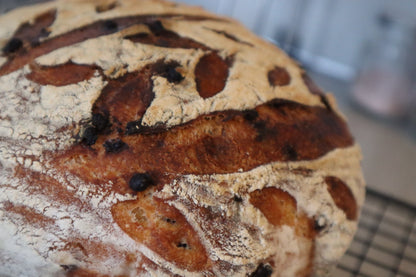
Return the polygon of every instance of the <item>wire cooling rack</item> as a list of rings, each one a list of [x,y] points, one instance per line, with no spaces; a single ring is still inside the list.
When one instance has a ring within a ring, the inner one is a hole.
[[[338,277],[362,276],[381,277],[399,276],[404,277],[416,277],[416,207],[411,206],[381,194],[372,190],[368,190],[366,200],[362,212],[357,233],[351,246],[346,253],[331,276]]]

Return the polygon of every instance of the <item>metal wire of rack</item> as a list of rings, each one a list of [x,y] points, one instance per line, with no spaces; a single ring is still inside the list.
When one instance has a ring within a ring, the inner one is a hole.
[[[416,207],[404,203],[381,194],[372,190],[368,190],[366,200],[362,212],[358,230],[352,244],[340,262],[338,266],[332,275],[338,277],[363,276],[388,277],[393,276],[412,277],[416,277]]]

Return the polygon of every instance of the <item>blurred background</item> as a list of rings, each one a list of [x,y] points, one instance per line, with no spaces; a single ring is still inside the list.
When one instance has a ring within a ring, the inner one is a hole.
[[[334,94],[342,111],[347,117],[352,132],[363,149],[363,168],[368,187],[367,199],[363,209],[358,231],[352,245],[332,276],[416,276],[416,0],[204,0],[175,0],[181,2],[201,6],[213,12],[233,17],[267,40],[279,46],[303,65],[316,82],[326,91]],[[39,2],[43,0],[0,0],[0,14],[22,4]]]

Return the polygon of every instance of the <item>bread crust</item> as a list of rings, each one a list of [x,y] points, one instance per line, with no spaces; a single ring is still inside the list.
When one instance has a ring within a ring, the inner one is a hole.
[[[2,51],[0,62],[0,221],[1,228],[0,271],[10,275],[46,276],[308,276],[312,274],[325,275],[346,250],[355,232],[360,209],[364,200],[364,182],[360,168],[361,153],[332,97],[319,89],[299,66],[279,49],[257,37],[232,19],[216,16],[199,8],[155,0],[94,1],[62,0],[18,9],[0,17],[0,44]]]

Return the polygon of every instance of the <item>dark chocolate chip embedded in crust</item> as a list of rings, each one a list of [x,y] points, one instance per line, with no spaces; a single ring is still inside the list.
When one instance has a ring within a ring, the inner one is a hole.
[[[4,54],[9,54],[17,52],[21,47],[22,49],[23,44],[22,40],[18,38],[11,38],[8,43],[4,46],[2,50]]]
[[[96,128],[92,127],[87,127],[82,134],[81,138],[81,142],[86,145],[89,146],[91,146],[95,144],[97,139],[98,139],[98,133]]]
[[[106,153],[119,153],[125,149],[129,148],[128,147],[126,143],[121,140],[122,139],[116,138],[118,139],[107,140],[103,145],[106,151]]]
[[[160,20],[156,20],[154,21],[147,24],[147,25],[153,34],[157,36],[161,35],[162,33],[166,31],[166,30],[163,26]]]
[[[251,277],[270,277],[272,275],[273,271],[272,267],[269,265],[260,264],[257,268],[250,276]]]
[[[242,196],[234,195],[233,200],[236,202],[240,203],[244,200],[240,197]]]
[[[247,110],[245,111],[244,112],[244,119],[246,119],[248,121],[254,121],[258,116],[258,112],[255,110]]]
[[[287,156],[287,159],[290,160],[296,160],[298,155],[296,150],[293,146],[289,144],[285,144],[282,149],[282,153]]]
[[[165,71],[166,72],[162,73],[162,76],[166,78],[169,82],[174,83],[178,83],[180,82],[185,78],[176,70],[177,69],[171,66],[168,66]]]
[[[132,122],[128,122],[126,126],[126,133],[127,135],[131,135],[140,133],[140,129],[141,123],[140,121],[130,121]]]
[[[31,22],[26,22],[22,23],[13,35],[13,36],[3,49],[3,54],[9,55],[18,52],[21,54],[26,51],[20,51],[24,45],[28,48],[31,46],[33,47],[40,44],[40,38],[47,37],[49,34],[48,28],[55,20],[56,14],[56,10],[51,10],[39,15]]]
[[[98,131],[101,131],[108,127],[110,125],[109,118],[108,114],[98,113],[94,113],[92,116],[92,125],[95,126]]]
[[[59,266],[62,267],[65,271],[70,272],[74,271],[78,269],[78,266],[76,265],[71,264],[67,265],[63,264]]]
[[[114,30],[118,28],[118,26],[117,22],[116,22],[112,20],[107,20],[103,22],[103,27],[109,30]]]
[[[133,190],[139,192],[146,190],[149,187],[153,185],[154,185],[154,183],[152,179],[148,173],[136,173],[130,178],[129,183],[129,187]]]
[[[166,223],[175,224],[176,222],[176,220],[169,218],[164,218],[164,221],[168,222]]]
[[[177,243],[177,247],[180,248],[188,249],[188,247],[189,249],[188,244],[184,243],[179,242],[181,243]]]

